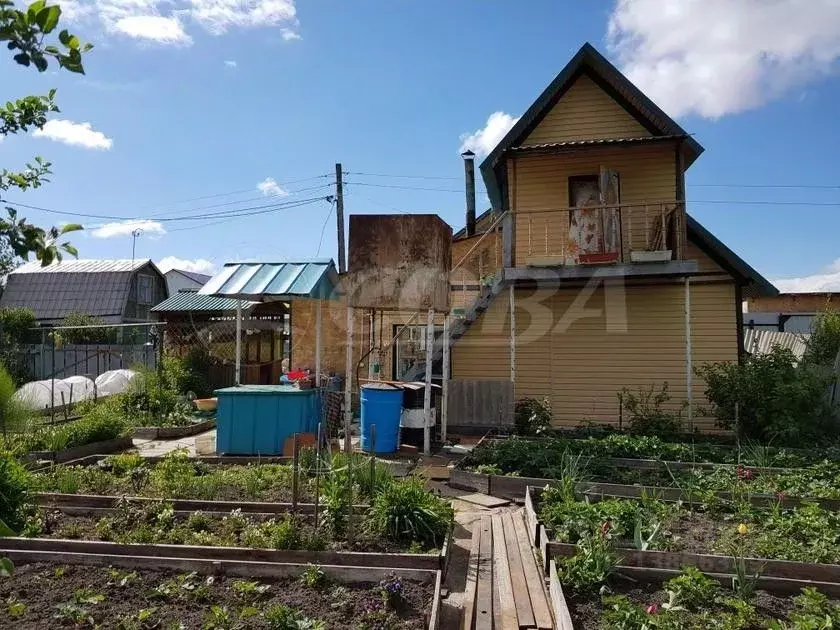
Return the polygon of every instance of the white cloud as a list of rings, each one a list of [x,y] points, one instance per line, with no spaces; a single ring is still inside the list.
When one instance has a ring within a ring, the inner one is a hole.
[[[231,68],[236,68],[238,63],[234,60],[225,60],[224,63],[225,66]]]
[[[284,41],[288,41],[301,40],[302,36],[297,32],[293,29],[289,28],[285,28],[281,30],[281,36]]]
[[[185,32],[181,23],[176,17],[166,17],[154,15],[139,15],[119,18],[112,27],[117,31],[130,37],[137,39],[149,40],[163,44],[190,45],[193,39]]]
[[[280,186],[273,177],[267,177],[262,182],[257,183],[257,188],[264,196],[286,196],[290,194],[280,187]]]
[[[609,21],[608,40],[625,74],[670,115],[679,116],[693,113],[712,119],[757,107],[795,88],[817,80],[835,70],[840,53],[840,2],[834,0],[617,0]]]
[[[210,32],[216,34],[224,33],[232,27],[245,28],[259,26],[277,26],[283,24],[297,24],[296,11],[294,0],[248,0],[244,2],[240,0],[190,0],[189,14]]]
[[[70,8],[66,13],[69,21],[88,26],[98,20],[107,33],[118,34],[166,45],[187,45],[192,43],[192,26],[199,27],[214,35],[222,34],[234,29],[277,27],[281,29],[281,34],[285,39],[287,31],[295,35],[298,22],[295,0],[62,0],[62,8],[67,1]]]
[[[519,119],[498,110],[490,115],[485,126],[471,133],[465,133],[460,136],[461,143],[460,152],[471,150],[481,159],[490,153],[516,123]]]
[[[109,150],[112,146],[113,140],[100,131],[94,130],[90,122],[77,123],[69,120],[59,119],[54,119],[46,122],[42,129],[38,129],[33,132],[33,137],[40,137],[74,146],[80,146],[88,149]]]
[[[808,292],[819,292],[840,291],[840,258],[838,258],[819,273],[808,276],[793,278],[776,279],[771,281],[780,291],[785,292],[801,293]]]
[[[161,236],[167,233],[161,222],[145,219],[127,220],[107,223],[91,231],[92,236],[105,239],[109,238],[130,236],[134,230],[141,230],[144,235],[150,236]]]
[[[185,271],[210,275],[214,273],[216,265],[210,260],[200,258],[196,259],[184,259],[173,256],[168,256],[157,262],[158,268],[164,273],[172,269],[177,269]]]

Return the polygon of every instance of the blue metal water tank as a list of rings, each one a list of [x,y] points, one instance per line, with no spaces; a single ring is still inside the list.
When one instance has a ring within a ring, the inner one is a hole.
[[[400,418],[402,409],[403,391],[393,386],[382,383],[374,383],[361,386],[361,447],[363,451],[379,453],[393,453],[398,449],[399,443]],[[371,440],[371,429],[375,425],[375,440]]]
[[[217,452],[221,454],[248,455],[282,455],[285,440],[297,433],[315,433],[320,416],[317,389],[303,390],[291,385],[244,385],[215,391],[218,401],[216,420],[217,428]]]

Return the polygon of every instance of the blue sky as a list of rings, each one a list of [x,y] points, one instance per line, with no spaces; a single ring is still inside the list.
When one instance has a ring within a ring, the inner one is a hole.
[[[707,151],[688,172],[689,211],[769,279],[800,278],[782,287],[792,289],[840,288],[840,175],[837,161],[840,39],[840,8],[835,0],[798,1],[706,0],[551,1],[435,0],[431,2],[247,0],[133,0],[77,0],[63,5],[73,31],[97,44],[86,60],[87,77],[49,71],[41,75],[4,62],[1,73],[5,99],[57,88],[61,111],[40,136],[9,137],[0,146],[4,167],[18,167],[37,153],[54,162],[52,182],[37,191],[9,194],[8,199],[60,212],[21,209],[30,220],[42,225],[76,220],[68,212],[135,219],[145,228],[137,243],[137,256],[160,260],[173,256],[203,268],[233,260],[315,256],[330,205],[324,201],[221,222],[210,214],[328,196],[336,160],[349,170],[345,213],[436,212],[458,228],[463,220],[461,144],[470,133],[485,150],[504,129],[485,128],[491,114],[502,124],[520,115],[584,42],[591,41],[703,144]],[[73,236],[83,258],[130,258],[130,228],[111,219],[83,218],[88,233]],[[320,255],[335,255],[335,221],[328,219]]]

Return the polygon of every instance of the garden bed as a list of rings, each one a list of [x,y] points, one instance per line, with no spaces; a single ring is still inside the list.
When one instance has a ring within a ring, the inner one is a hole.
[[[133,437],[139,439],[179,439],[192,436],[214,429],[216,425],[215,419],[211,419],[183,426],[164,426],[160,427],[154,426],[149,426],[135,427],[133,430]]]
[[[35,463],[47,461],[55,463],[63,463],[97,454],[107,454],[116,453],[133,448],[132,437],[119,437],[86,444],[56,451],[31,451],[23,456],[24,461]]]
[[[0,581],[0,596],[6,605],[0,609],[0,625],[23,630],[33,630],[61,625],[133,628],[173,627],[196,628],[339,628],[396,627],[414,630],[436,627],[439,607],[439,572],[407,571],[368,568],[363,571],[338,567],[268,566],[257,563],[212,563],[204,561],[147,558],[62,556],[27,560],[27,555],[12,551],[11,556],[18,564],[12,577]]]
[[[786,579],[758,578],[738,588],[740,578],[734,574],[703,575],[692,567],[681,570],[658,570],[619,566],[612,570],[604,593],[594,584],[581,588],[561,584],[557,562],[551,560],[549,592],[558,630],[599,630],[606,627],[622,630],[634,630],[645,627],[690,628],[723,627],[732,630],[763,628],[806,628],[829,627],[840,621],[840,603],[829,598],[838,596],[837,585],[826,585]],[[778,622],[792,625],[774,625]]]
[[[546,571],[551,557],[574,555],[577,541],[599,527],[607,529],[623,565],[645,568],[677,569],[686,564],[695,565],[705,572],[730,573],[738,561],[766,576],[826,582],[840,584],[840,549],[836,544],[840,522],[837,514],[812,505],[794,509],[755,510],[738,514],[723,514],[684,510],[675,505],[670,506],[651,498],[640,501],[619,499],[592,504],[587,501],[568,504],[563,509],[565,530],[560,540],[545,521],[540,489],[529,488],[525,506],[529,535],[541,551]],[[631,516],[637,519],[638,536],[626,522]]]

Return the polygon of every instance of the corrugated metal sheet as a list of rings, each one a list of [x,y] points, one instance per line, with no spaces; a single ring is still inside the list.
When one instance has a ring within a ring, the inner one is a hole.
[[[72,312],[80,312],[105,319],[105,323],[116,323],[121,321],[127,302],[134,272],[145,266],[155,267],[149,259],[133,260],[71,260],[42,268],[37,261],[28,263],[9,274],[6,287],[0,299],[0,307],[22,307],[32,309],[40,323],[59,321]]]
[[[748,352],[752,354],[762,355],[770,352],[773,347],[780,346],[791,350],[797,359],[802,359],[805,352],[810,334],[795,333],[754,329],[746,329],[744,335],[744,349]]]
[[[685,138],[685,134],[650,136],[623,138],[605,138],[597,139],[575,140],[527,145],[523,146],[511,147],[515,151],[523,151],[544,149],[587,146],[592,146],[624,144],[646,143],[664,141],[676,139]]]
[[[151,309],[152,312],[224,312],[235,311],[238,300],[234,299],[200,294],[195,291],[182,291],[165,300]],[[259,302],[245,301],[242,306],[246,312]]]
[[[152,262],[148,259],[137,259],[133,260],[127,259],[106,260],[84,259],[77,260],[66,260],[43,267],[39,261],[31,261],[12,271],[10,275],[25,274],[76,273],[121,273],[134,271]]]
[[[272,263],[229,263],[197,292],[202,295],[226,297],[260,302],[319,297],[330,298],[339,279],[332,259],[318,259],[318,260]]]

